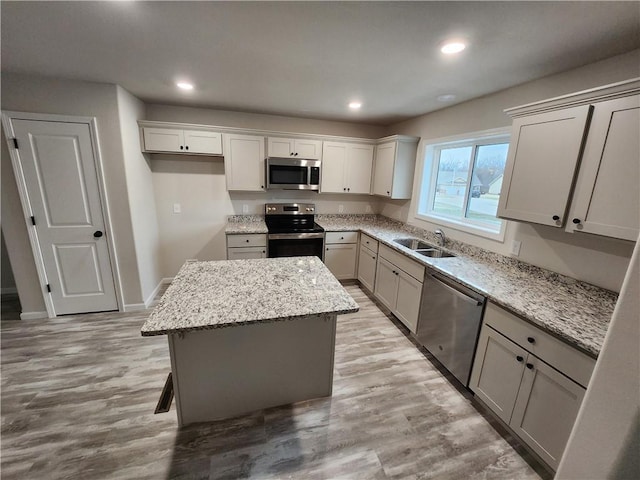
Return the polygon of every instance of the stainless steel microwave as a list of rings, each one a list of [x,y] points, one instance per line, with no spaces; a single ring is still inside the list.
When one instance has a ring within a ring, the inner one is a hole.
[[[321,164],[321,160],[315,160],[271,157],[266,159],[266,179],[267,189],[304,190],[313,190],[318,191],[320,186]]]

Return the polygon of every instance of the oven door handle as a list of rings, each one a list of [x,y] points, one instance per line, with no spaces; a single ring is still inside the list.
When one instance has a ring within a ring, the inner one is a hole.
[[[280,240],[301,239],[305,239],[324,238],[324,233],[287,233],[283,234],[268,234],[268,240]]]

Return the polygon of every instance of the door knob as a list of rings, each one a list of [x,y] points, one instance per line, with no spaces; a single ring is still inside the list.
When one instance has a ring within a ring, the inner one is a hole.
[[[103,232],[98,230],[96,231],[95,231],[93,235],[95,239],[96,238],[99,238],[103,236]]]

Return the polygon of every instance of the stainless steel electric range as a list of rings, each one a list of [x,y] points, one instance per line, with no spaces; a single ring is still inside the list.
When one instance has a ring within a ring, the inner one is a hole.
[[[280,257],[303,256],[316,256],[323,260],[324,244],[324,229],[315,222],[315,205],[303,203],[279,203],[265,205],[265,220],[268,231],[268,254],[269,258]]]

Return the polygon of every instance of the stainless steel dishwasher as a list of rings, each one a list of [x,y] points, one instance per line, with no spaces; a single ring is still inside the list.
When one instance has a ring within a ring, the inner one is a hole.
[[[485,301],[483,296],[432,270],[426,269],[423,287],[421,305],[416,334],[417,340],[434,356],[466,387],[468,384]]]

